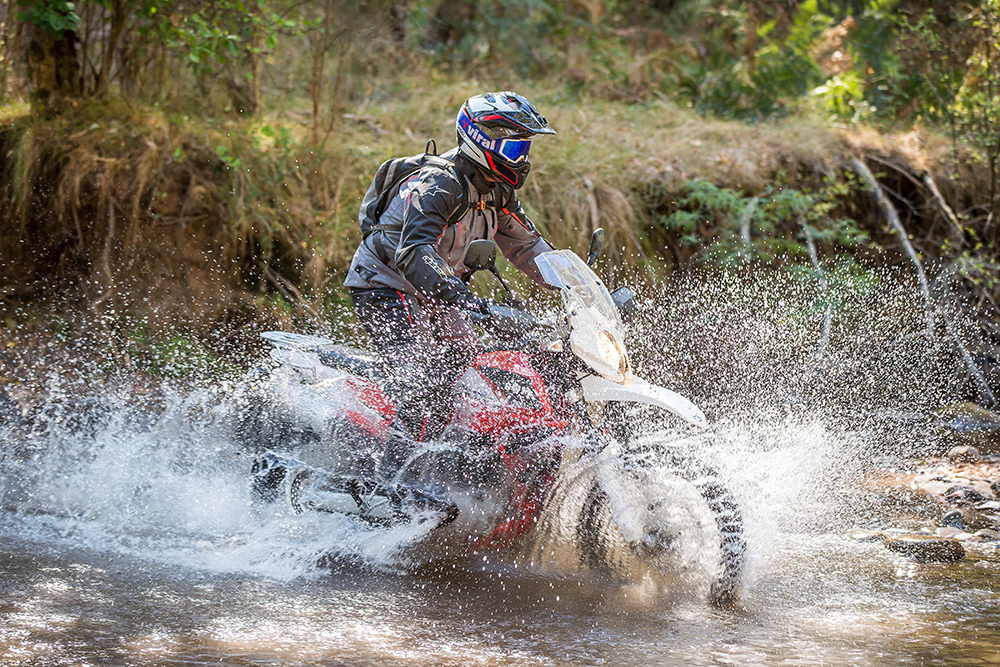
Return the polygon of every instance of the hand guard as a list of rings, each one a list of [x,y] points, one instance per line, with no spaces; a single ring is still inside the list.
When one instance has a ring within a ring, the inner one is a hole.
[[[538,325],[537,321],[529,312],[504,305],[496,304],[490,304],[487,309],[491,327],[496,333],[512,338],[521,338]]]
[[[493,303],[491,300],[474,295],[470,292],[466,291],[465,293],[460,293],[454,304],[459,308],[483,315],[490,315],[490,308]]]

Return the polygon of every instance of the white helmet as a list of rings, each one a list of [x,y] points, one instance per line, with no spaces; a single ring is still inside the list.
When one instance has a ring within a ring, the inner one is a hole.
[[[459,112],[456,123],[459,149],[461,153],[499,180],[517,189],[522,186],[530,170],[528,155],[532,136],[539,134],[556,134],[545,119],[526,98],[511,92],[497,92],[477,95],[466,101]]]

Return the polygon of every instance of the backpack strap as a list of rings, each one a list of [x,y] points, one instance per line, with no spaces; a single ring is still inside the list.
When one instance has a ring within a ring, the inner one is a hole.
[[[458,206],[448,217],[445,224],[452,224],[466,214],[470,207],[470,190],[465,185],[468,181],[468,176],[457,164],[435,154],[426,153],[420,167],[427,165],[435,166],[447,172],[464,187],[465,191],[459,200]],[[392,185],[391,188],[383,193],[384,201],[379,201],[379,206],[376,210],[376,217],[380,217],[384,212],[392,198],[396,196],[403,182],[420,169],[402,174]],[[372,231],[399,231],[402,227],[400,223],[378,223],[372,226]],[[430,140],[427,144],[429,148],[434,140]]]
[[[446,221],[446,225],[453,224],[464,216],[470,208],[471,190],[466,184],[471,182],[471,177],[455,163],[431,152],[432,148],[436,151],[436,144],[431,139],[427,145],[425,152],[417,168],[404,171],[388,189],[384,190],[376,208],[376,219],[380,218],[390,202],[397,194],[404,181],[425,166],[429,165],[437,167],[445,171],[463,186],[464,192],[459,198],[458,204]],[[402,223],[379,223],[371,226],[369,233],[364,237],[364,241],[370,237],[372,242],[370,248],[383,264],[389,265],[391,258],[383,245],[381,235],[372,233],[383,231],[401,231]]]

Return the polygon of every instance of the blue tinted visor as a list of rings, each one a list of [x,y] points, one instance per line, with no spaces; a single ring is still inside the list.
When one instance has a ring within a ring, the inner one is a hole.
[[[528,158],[531,141],[530,139],[503,139],[499,141],[499,146],[496,152],[511,163],[520,163]]]

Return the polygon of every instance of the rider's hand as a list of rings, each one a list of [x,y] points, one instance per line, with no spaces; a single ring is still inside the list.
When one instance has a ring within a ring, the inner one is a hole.
[[[501,304],[491,304],[488,309],[488,313],[492,322],[508,335],[516,337],[523,336],[537,325],[537,321],[529,312]]]
[[[488,299],[476,296],[470,292],[466,292],[459,295],[456,304],[459,308],[485,315],[489,315],[491,306],[494,302]]]

